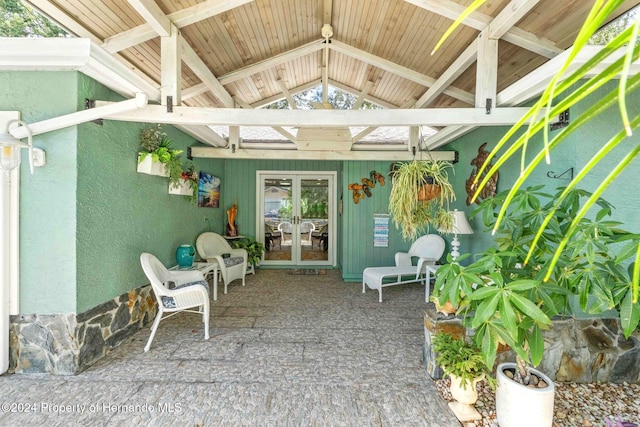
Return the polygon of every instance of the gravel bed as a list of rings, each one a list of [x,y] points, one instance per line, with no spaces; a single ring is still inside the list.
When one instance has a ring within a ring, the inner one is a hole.
[[[620,416],[623,421],[628,421],[640,424],[640,384],[633,384],[593,383],[587,384],[565,383],[555,382],[556,389],[554,404],[554,427],[606,427],[606,418],[613,422]],[[474,406],[483,417],[480,421],[464,423],[464,427],[498,427],[495,410],[495,392],[484,382],[477,384],[478,400]],[[446,401],[453,401],[449,389],[450,379],[434,380],[437,388]]]

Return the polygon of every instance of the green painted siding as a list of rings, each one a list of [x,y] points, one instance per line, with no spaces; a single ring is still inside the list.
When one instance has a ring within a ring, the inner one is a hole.
[[[388,202],[392,184],[388,174],[392,162],[364,161],[351,161],[344,162],[342,191],[343,195],[343,221],[342,228],[343,242],[341,258],[343,279],[351,281],[361,281],[364,268],[369,267],[394,265],[394,256],[396,251],[406,251],[409,247],[411,242],[404,242],[391,220],[389,226],[389,246],[385,248],[381,247],[374,247],[374,214],[388,214]],[[385,176],[385,185],[376,184],[371,190],[372,196],[361,199],[358,204],[354,204],[352,191],[347,188],[350,183],[361,183],[361,179],[369,176],[372,169]]]

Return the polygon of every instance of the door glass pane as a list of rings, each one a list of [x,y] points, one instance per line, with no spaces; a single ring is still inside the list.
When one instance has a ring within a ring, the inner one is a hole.
[[[329,195],[329,183],[328,179],[301,179],[300,222],[300,252],[302,261],[324,261],[328,260],[329,236],[329,207],[328,203]]]
[[[264,180],[264,199],[265,245],[267,251],[265,255],[265,260],[271,260],[292,261],[292,207],[292,179],[288,178],[273,178]]]

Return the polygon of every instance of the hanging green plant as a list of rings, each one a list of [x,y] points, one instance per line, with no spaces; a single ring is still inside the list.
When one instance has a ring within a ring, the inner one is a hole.
[[[435,160],[414,160],[410,162],[393,164],[390,174],[392,181],[392,187],[389,202],[389,213],[395,224],[397,229],[401,229],[403,240],[415,240],[421,231],[428,231],[429,225],[444,229],[450,228],[452,220],[449,210],[449,203],[455,200],[455,193],[448,179],[448,169],[452,169],[453,165],[449,161]],[[427,200],[420,200],[420,194],[425,192],[436,193],[433,197]],[[425,191],[424,186],[439,187]]]

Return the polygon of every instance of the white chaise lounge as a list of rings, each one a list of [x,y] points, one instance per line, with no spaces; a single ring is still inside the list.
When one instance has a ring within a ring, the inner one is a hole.
[[[395,258],[396,266],[382,267],[372,267],[366,268],[363,272],[363,279],[362,292],[365,293],[367,287],[370,289],[377,289],[379,293],[379,302],[382,302],[382,288],[385,287],[416,282],[422,282],[425,286],[425,302],[428,302],[429,296],[428,279],[430,276],[427,266],[433,266],[439,261],[443,254],[445,249],[445,243],[441,236],[429,234],[418,238],[412,245],[408,253],[401,252],[395,253]],[[413,265],[413,258],[417,258],[416,265]],[[391,278],[396,280],[389,281]]]

